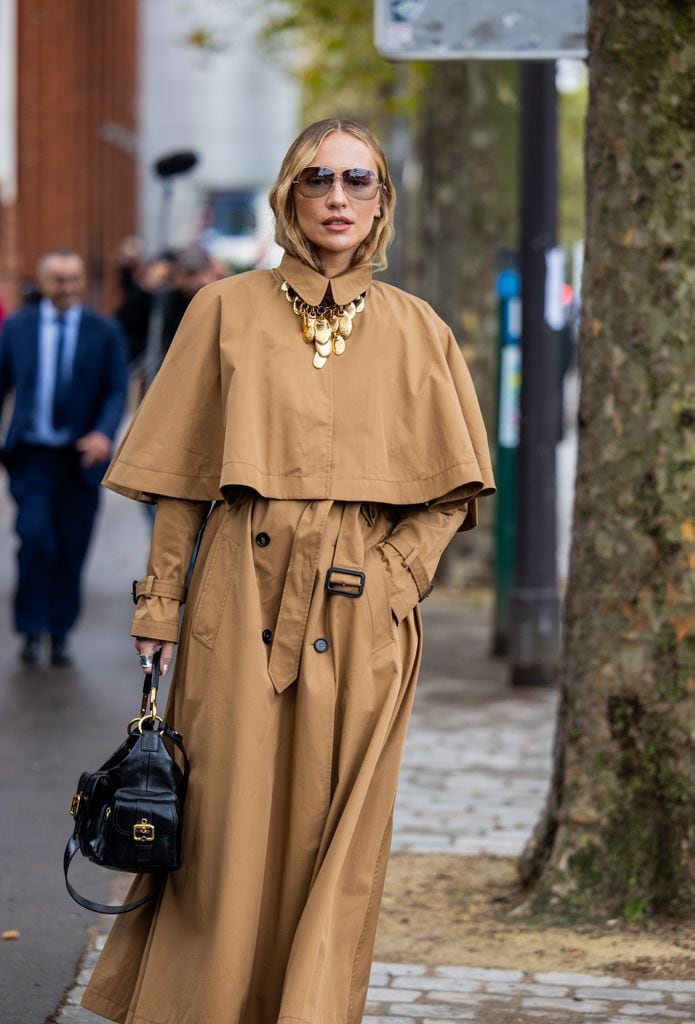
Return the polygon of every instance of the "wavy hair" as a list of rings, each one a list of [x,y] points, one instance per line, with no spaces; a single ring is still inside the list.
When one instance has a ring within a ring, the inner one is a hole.
[[[369,265],[375,270],[384,270],[387,265],[386,253],[394,235],[394,212],[396,201],[395,189],[389,174],[386,156],[380,143],[368,127],[350,119],[330,119],[315,122],[303,130],[290,146],[282,162],[278,176],[269,194],[269,202],[275,218],[275,240],[288,254],[299,259],[320,273],[324,271],[316,246],[306,238],[299,228],[295,206],[293,182],[304,168],[311,165],[312,160],[325,138],[333,132],[349,133],[367,145],[372,152],[382,186],[381,213],[375,220],[369,234],[356,250],[350,267]]]

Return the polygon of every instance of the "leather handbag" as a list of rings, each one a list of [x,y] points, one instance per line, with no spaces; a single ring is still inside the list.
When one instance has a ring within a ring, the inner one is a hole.
[[[157,714],[156,698],[160,679],[158,651],[153,660],[152,676],[145,676],[141,714],[128,724],[126,739],[96,772],[82,772],[70,810],[74,820],[73,833],[66,846],[63,865],[67,889],[73,899],[86,909],[107,914],[118,914],[130,911],[155,898],[161,890],[167,872],[176,870],[180,866],[182,817],[189,767],[182,737]],[[122,872],[156,873],[160,875],[156,887],[146,896],[119,907],[94,902],[77,892],[68,879],[69,866],[78,851],[97,865]],[[164,740],[180,751],[184,768],[180,769]]]

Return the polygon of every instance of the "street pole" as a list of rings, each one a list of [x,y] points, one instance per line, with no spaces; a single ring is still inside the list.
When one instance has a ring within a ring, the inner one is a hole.
[[[561,302],[558,274],[560,253],[556,246],[557,216],[557,127],[555,65],[553,61],[528,61],[522,63],[521,201],[522,355],[521,417],[518,456],[517,526],[515,583],[511,597],[511,627],[510,644],[512,685],[552,686],[556,679],[559,645],[559,602],[556,543],[556,449],[561,402],[557,304]]]

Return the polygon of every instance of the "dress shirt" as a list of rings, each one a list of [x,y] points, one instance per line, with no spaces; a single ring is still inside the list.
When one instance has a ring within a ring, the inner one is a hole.
[[[59,331],[58,318],[62,315],[50,300],[43,298],[39,308],[39,330],[38,363],[34,414],[32,427],[26,439],[31,443],[55,447],[67,444],[72,440],[69,429],[54,430],[52,421],[55,384],[55,365]],[[65,313],[65,345],[63,353],[63,372],[68,378],[72,372],[82,311],[82,305],[73,305]]]

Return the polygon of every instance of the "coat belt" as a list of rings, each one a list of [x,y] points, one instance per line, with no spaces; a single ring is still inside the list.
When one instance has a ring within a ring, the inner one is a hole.
[[[317,573],[324,533],[330,512],[335,503],[331,500],[310,502],[303,512],[296,528],[269,659],[269,674],[275,690],[280,694],[297,679],[311,602],[315,587],[324,585],[323,577],[317,580]],[[361,504],[352,502],[344,504],[333,554],[332,565],[361,571],[364,558],[364,541],[359,517]]]

